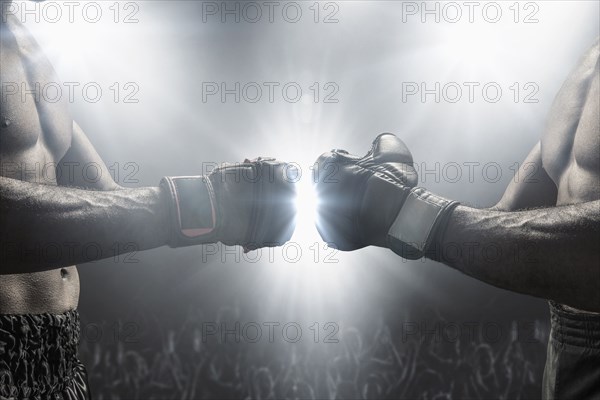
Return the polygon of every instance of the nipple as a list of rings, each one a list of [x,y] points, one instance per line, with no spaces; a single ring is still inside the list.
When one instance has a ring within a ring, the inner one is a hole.
[[[6,118],[2,118],[1,121],[1,126],[4,128],[8,128],[6,127],[10,126],[11,122],[10,120]]]

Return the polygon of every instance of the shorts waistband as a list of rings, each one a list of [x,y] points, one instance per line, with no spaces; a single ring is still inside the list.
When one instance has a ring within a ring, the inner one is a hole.
[[[579,313],[567,309],[560,304],[553,302],[549,302],[551,317],[551,338],[561,343],[587,348],[600,349],[600,314],[590,313]]]
[[[80,335],[80,323],[78,310],[72,310],[61,314],[32,314],[12,315],[0,314],[0,397],[13,397],[20,398],[34,396],[39,393],[49,393],[66,387],[70,382],[79,364],[77,353]]]

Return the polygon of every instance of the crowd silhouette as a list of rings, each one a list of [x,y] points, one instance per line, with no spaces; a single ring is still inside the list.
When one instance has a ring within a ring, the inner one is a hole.
[[[340,327],[336,340],[328,343],[315,343],[309,340],[293,343],[280,340],[249,344],[243,340],[224,340],[218,335],[206,338],[202,318],[192,311],[189,317],[178,327],[166,326],[155,318],[136,322],[134,334],[93,341],[84,326],[80,356],[87,368],[93,395],[97,400],[122,399],[209,399],[421,399],[425,400],[460,399],[518,399],[539,398],[549,328],[540,321],[533,321],[525,335],[519,331],[519,321],[507,321],[506,335],[491,340],[480,334],[446,336],[430,331],[412,335],[399,332],[398,324],[388,325],[383,317],[365,329],[351,326]],[[214,320],[217,324],[233,324],[240,311],[234,308],[222,308]],[[429,317],[430,326],[446,321],[439,313]]]

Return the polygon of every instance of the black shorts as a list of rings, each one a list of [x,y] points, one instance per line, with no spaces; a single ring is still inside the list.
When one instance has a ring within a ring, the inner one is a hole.
[[[67,400],[90,399],[86,370],[77,357],[80,333],[79,313],[74,310],[58,315],[46,314],[0,315],[0,399],[63,399]]]
[[[543,399],[600,399],[600,314],[580,313],[569,310],[557,303],[550,302],[551,324],[551,329],[547,352],[547,357],[543,380]]]

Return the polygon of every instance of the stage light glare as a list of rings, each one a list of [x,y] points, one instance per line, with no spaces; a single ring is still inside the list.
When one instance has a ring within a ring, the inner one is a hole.
[[[305,177],[297,183],[297,193],[295,201],[295,205],[297,213],[297,219],[300,224],[306,223],[314,226],[317,213],[317,203],[318,201],[316,192],[312,181],[309,177]]]

